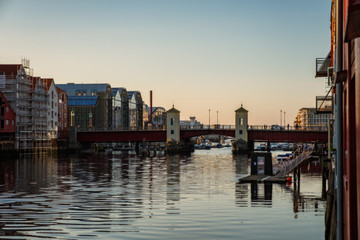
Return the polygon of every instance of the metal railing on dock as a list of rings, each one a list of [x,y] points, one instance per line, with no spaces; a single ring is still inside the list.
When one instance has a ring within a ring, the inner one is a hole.
[[[302,147],[299,147],[294,153],[294,158],[290,160],[286,161],[283,161],[274,166],[273,167],[273,173],[276,174],[275,177],[284,177],[287,175],[297,167],[303,162],[311,157],[312,152],[313,154],[313,150],[310,146],[310,148],[303,149],[303,151],[301,151]]]

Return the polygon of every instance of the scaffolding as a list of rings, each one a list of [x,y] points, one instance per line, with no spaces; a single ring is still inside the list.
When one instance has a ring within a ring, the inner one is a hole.
[[[0,89],[3,93],[16,115],[15,147],[17,151],[31,151],[37,149],[45,149],[49,147],[49,140],[47,136],[47,95],[44,87],[39,78],[32,77],[33,71],[29,66],[31,62],[27,59],[22,59],[22,65],[12,65],[16,69],[2,75],[2,80],[0,85]]]

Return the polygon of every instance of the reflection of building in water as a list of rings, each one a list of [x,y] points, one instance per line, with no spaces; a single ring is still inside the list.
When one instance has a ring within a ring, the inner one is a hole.
[[[0,162],[0,192],[3,192],[11,190],[14,186],[16,181],[15,168],[15,162],[17,162],[13,159],[2,159]]]
[[[233,155],[233,162],[234,160],[236,174],[248,174],[250,165],[249,164],[248,158],[247,155]]]
[[[57,162],[54,157],[50,157],[46,154],[33,154],[29,155],[24,155],[20,157],[22,158],[17,160],[16,169],[16,181],[15,190],[18,192],[22,191],[25,192],[38,193],[41,189],[50,187],[56,185],[57,181]]]
[[[173,156],[169,156],[167,160],[167,205],[167,209],[169,214],[179,214],[179,210],[180,210],[175,204],[180,201],[180,157],[179,155],[175,155]]]
[[[251,203],[251,207],[271,207],[272,205],[272,192],[273,184],[271,183],[260,183],[254,182],[250,184],[248,183],[237,183],[236,186],[236,194],[235,192],[236,200],[236,205],[240,207],[249,207],[249,203]],[[251,192],[251,194],[249,197],[249,192]]]

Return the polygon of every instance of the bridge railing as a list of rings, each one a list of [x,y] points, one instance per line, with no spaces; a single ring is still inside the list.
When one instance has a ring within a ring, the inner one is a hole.
[[[276,131],[317,131],[327,131],[328,129],[327,127],[323,126],[317,126],[305,127],[287,126],[271,125],[249,125],[248,128],[248,130],[257,130]]]
[[[286,126],[286,127],[275,125],[249,125],[247,130],[251,130],[274,131],[320,131],[324,132],[328,130],[327,127],[302,127]],[[117,129],[112,129],[106,130],[102,129],[88,128],[83,127],[77,128],[77,132],[90,132],[88,131],[97,132],[104,132],[102,131],[111,132],[117,132],[121,131],[125,132],[130,131],[163,131],[167,129],[163,126],[161,127],[152,127],[140,129],[140,128]],[[235,125],[225,125],[215,124],[213,125],[207,125],[185,126],[180,126],[181,130],[235,130]]]
[[[181,130],[214,130],[235,130],[235,126],[233,125],[225,125],[216,124],[212,125],[204,125],[186,126],[181,126]]]

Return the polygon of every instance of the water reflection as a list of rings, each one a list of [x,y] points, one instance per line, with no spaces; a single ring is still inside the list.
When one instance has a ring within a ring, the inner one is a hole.
[[[301,213],[312,213],[307,218],[316,227],[308,232],[313,236],[322,234],[322,223],[318,217],[323,218],[324,202],[319,196],[321,184],[318,174],[313,173],[313,166],[307,166],[298,187],[274,184],[255,183],[251,184],[239,184],[237,179],[248,174],[250,166],[247,156],[233,156],[230,151],[220,150],[198,151],[188,157],[178,155],[162,157],[144,158],[111,154],[60,156],[41,155],[36,157],[31,155],[16,159],[0,161],[0,227],[0,239],[6,239],[10,236],[15,236],[21,239],[46,238],[71,239],[130,239],[148,239],[221,238],[238,239],[239,233],[245,239],[266,239],[266,235],[256,230],[256,223],[262,223],[272,229],[277,239],[285,239],[286,234],[279,230],[279,226],[267,219],[271,218],[279,221],[294,213],[294,219],[302,219]],[[288,221],[287,227],[292,228],[298,222]],[[269,218],[263,216],[267,212]]]

